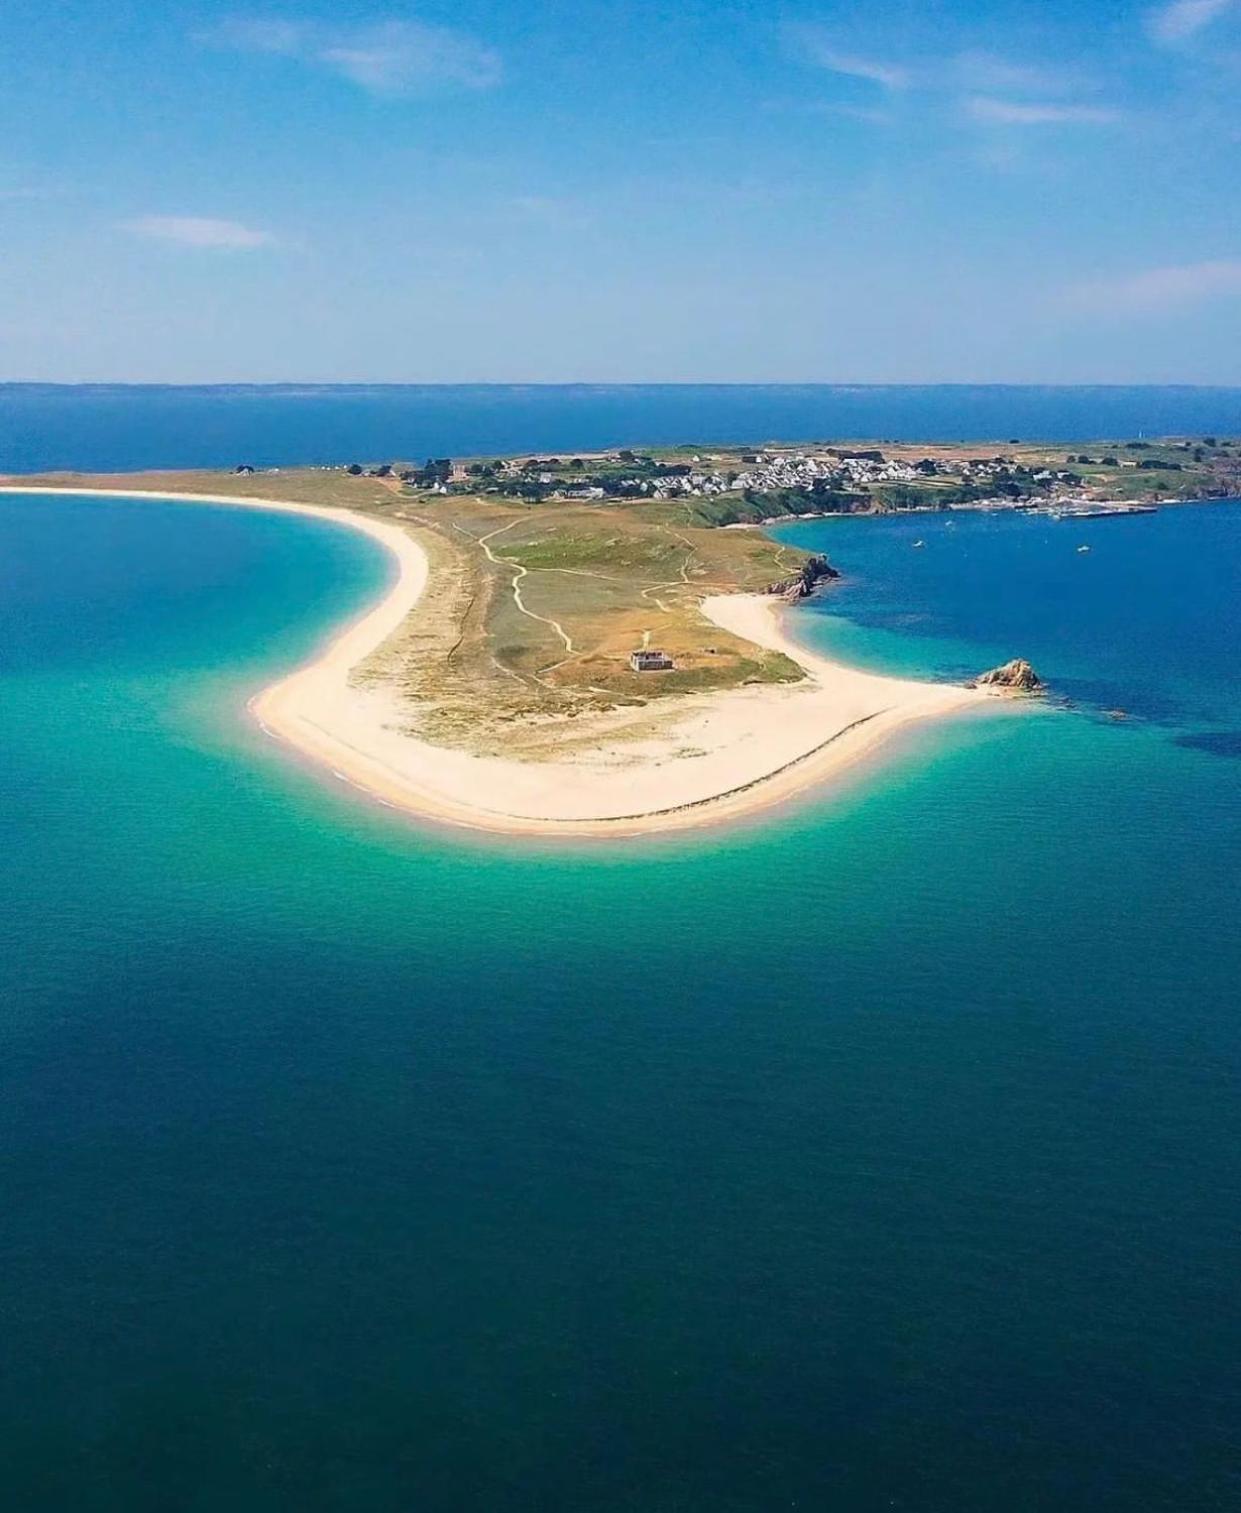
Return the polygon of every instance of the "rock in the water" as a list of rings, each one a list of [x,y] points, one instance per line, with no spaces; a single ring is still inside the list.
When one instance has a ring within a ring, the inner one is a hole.
[[[766,592],[773,595],[779,595],[792,603],[810,596],[820,584],[840,577],[839,571],[833,567],[825,556],[817,555],[810,558],[795,575],[769,585]]]
[[[1025,693],[1036,693],[1044,688],[1043,682],[1028,661],[1017,658],[978,676],[975,681],[978,686],[987,686],[1001,690]]]

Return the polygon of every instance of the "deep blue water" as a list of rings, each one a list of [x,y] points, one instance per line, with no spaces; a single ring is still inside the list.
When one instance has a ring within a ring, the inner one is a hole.
[[[598,448],[621,445],[857,438],[921,440],[1091,440],[1174,434],[1241,435],[1241,389],[1204,387],[752,385],[142,386],[0,384],[0,471],[29,472],[55,467],[104,472],[159,467],[271,466]]]
[[[1241,686],[1234,660],[1241,638],[1241,598],[1236,571],[1241,550],[1241,504],[1176,507],[1130,518],[1056,521],[1046,516],[956,513],[807,522],[778,529],[780,538],[839,559],[847,576],[838,590],[812,602],[811,609],[822,629],[831,629],[842,655],[868,665],[923,676],[959,679],[1020,653],[1053,685],[1056,696],[1092,708],[1202,731],[1241,728]]]
[[[957,671],[1024,653],[1080,707],[961,720],[909,740],[880,766],[760,823],[656,843],[527,847],[412,826],[284,757],[244,720],[244,699],[375,592],[387,569],[368,541],[314,522],[174,504],[0,498],[0,1303],[0,1453],[6,1505],[23,1510],[739,1510],[1081,1513],[1234,1509],[1241,1489],[1241,1311],[1238,1307],[1241,767],[1226,738],[1241,729],[1235,674],[1241,507],[1213,506],[1091,526],[996,518],[821,522],[792,529],[833,553],[849,580],[800,620],[805,636],[875,666]]]

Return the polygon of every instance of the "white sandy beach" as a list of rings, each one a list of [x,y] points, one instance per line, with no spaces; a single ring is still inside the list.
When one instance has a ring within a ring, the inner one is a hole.
[[[795,685],[760,685],[722,693],[688,696],[671,709],[667,720],[651,738],[600,743],[565,760],[532,762],[482,757],[429,744],[407,733],[411,711],[386,689],[351,685],[350,673],[391,635],[416,606],[428,578],[428,561],[420,546],[400,528],[359,514],[287,501],[119,490],[7,487],[9,492],[171,499],[286,512],[321,518],[364,532],[389,550],[398,568],[383,600],[336,636],[315,660],[257,695],[250,709],[266,730],[363,790],[417,816],[503,833],[537,835],[626,835],[651,833],[736,818],[787,799],[847,769],[909,723],[948,715],[987,700],[988,694],[959,686],[894,679],[855,670],[811,653],[786,635],[779,601],[756,595],[717,596],[704,600],[701,611],[714,623],[737,636],[788,655],[806,670],[807,680]]]

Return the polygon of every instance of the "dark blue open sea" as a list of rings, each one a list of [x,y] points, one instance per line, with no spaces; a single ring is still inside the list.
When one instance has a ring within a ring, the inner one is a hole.
[[[1241,435],[1241,388],[1177,386],[827,385],[378,385],[165,386],[0,384],[0,473],[72,468],[86,471],[312,464],[564,450],[590,450],[621,445],[824,440],[850,438],[940,441],[1038,439],[1090,441],[1156,435]]]
[[[977,516],[798,524],[788,535],[831,552],[848,582],[794,621],[806,640],[873,667],[955,674],[1025,654],[1074,707],[969,718],[909,737],[863,773],[759,822],[660,841],[567,846],[503,843],[410,824],[284,756],[245,719],[243,703],[379,589],[387,568],[370,541],[318,522],[177,504],[0,497],[0,1487],[13,1513],[764,1513],[793,1508],[840,1513],[1202,1513],[1241,1507],[1241,929],[1240,504],[1089,523]]]

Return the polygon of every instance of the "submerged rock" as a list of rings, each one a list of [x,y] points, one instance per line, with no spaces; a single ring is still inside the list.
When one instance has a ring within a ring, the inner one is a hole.
[[[1017,658],[979,675],[974,681],[975,686],[985,686],[1005,691],[1034,694],[1043,691],[1044,684],[1029,662],[1023,659]]]
[[[817,555],[810,558],[796,575],[770,584],[765,592],[772,595],[779,595],[792,603],[808,597],[823,583],[840,577],[839,571],[833,567],[825,556]]]

